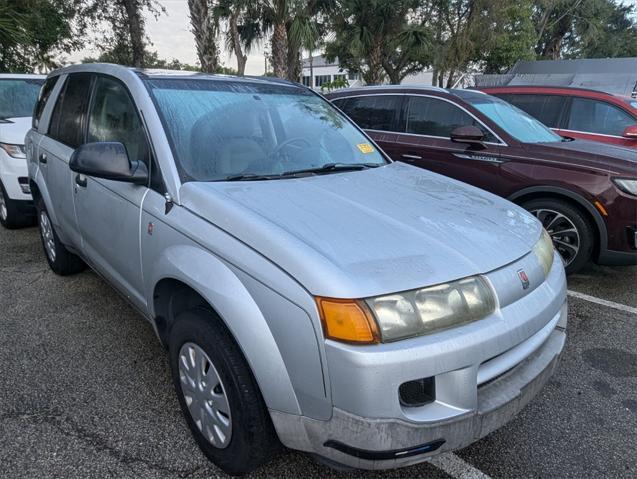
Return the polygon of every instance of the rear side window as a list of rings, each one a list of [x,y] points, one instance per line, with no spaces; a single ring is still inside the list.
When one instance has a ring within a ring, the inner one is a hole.
[[[119,81],[99,76],[96,81],[95,91],[89,115],[87,142],[120,142],[125,145],[130,161],[142,161],[149,165],[149,148],[141,120],[130,96],[124,86]]]
[[[495,139],[486,128],[474,118],[457,106],[447,101],[429,97],[414,97],[409,98],[407,109],[406,132],[413,134],[449,138],[453,130],[458,127],[465,126],[475,126],[481,129],[485,135],[487,141],[495,141]]]
[[[637,124],[637,121],[631,115],[619,108],[606,102],[590,99],[580,98],[573,98],[570,111],[568,125],[569,130],[586,132],[618,136],[622,136],[624,129],[629,126]]]
[[[55,76],[47,79],[44,83],[40,90],[37,102],[35,106],[33,115],[32,124],[33,128],[37,129],[46,104],[58,80],[59,76]]]
[[[519,108],[534,117],[547,126],[554,128],[560,128],[559,121],[567,99],[563,96],[557,95],[514,94],[506,94],[502,95],[498,94],[497,96]]]
[[[344,104],[337,104],[349,117],[363,129],[386,131],[397,131],[395,118],[396,119],[401,108],[402,96],[394,95],[375,95],[371,96],[367,96],[351,98]]]
[[[72,148],[76,148],[82,144],[83,134],[83,129],[89,97],[91,82],[91,74],[71,74],[67,79],[64,88],[59,96],[53,112],[51,122],[49,128],[49,136],[62,143]]]

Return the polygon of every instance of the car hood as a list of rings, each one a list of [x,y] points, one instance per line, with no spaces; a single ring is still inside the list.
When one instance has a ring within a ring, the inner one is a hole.
[[[535,144],[533,151],[534,155],[548,154],[562,162],[601,170],[606,173],[617,174],[637,174],[637,150],[605,143],[583,140],[574,140],[572,141]]]
[[[383,167],[354,172],[267,181],[187,183],[181,187],[181,204],[239,239],[281,267],[314,295],[348,298],[366,297],[436,284],[496,269],[528,254],[540,236],[541,226],[535,218],[514,204],[464,183],[424,170],[400,163],[394,163]]]
[[[7,122],[0,122],[0,142],[4,143],[24,145],[25,143],[25,137],[31,126],[31,117],[19,117],[17,118],[9,118]]]

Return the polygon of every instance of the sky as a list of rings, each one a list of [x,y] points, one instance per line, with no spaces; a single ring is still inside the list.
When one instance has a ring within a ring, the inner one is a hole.
[[[187,0],[157,0],[164,7],[167,13],[161,15],[157,20],[150,14],[146,14],[146,33],[152,43],[149,49],[157,51],[160,58],[170,59],[175,58],[182,62],[196,64],[197,58],[193,35],[190,31]],[[262,75],[264,71],[264,59],[262,46],[249,54],[245,73],[253,75]],[[99,55],[98,51],[87,48],[66,56],[70,62],[79,62],[86,57]],[[236,68],[236,58],[224,50],[222,43],[221,62],[228,67]]]

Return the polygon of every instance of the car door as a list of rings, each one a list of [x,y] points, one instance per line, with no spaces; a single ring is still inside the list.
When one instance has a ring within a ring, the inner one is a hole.
[[[394,158],[397,153],[397,147],[396,143],[397,133],[401,128],[401,120],[400,115],[404,94],[370,94],[368,95],[334,99],[333,103],[343,111],[361,128],[365,131],[388,156]]]
[[[86,114],[93,75],[86,73],[76,73],[59,80],[64,82],[55,103],[46,133],[40,141],[37,154],[37,159],[51,199],[51,207],[55,213],[52,217],[56,231],[62,242],[74,249],[79,249],[81,245],[81,239],[77,227],[74,206],[72,173],[68,166],[70,158],[73,152],[83,141],[83,134],[86,118]]]
[[[500,140],[485,126],[463,108],[447,99],[440,97],[421,95],[408,95],[404,104],[405,112],[404,132],[398,135],[396,143],[398,151],[394,158],[468,183],[496,193],[500,161]],[[451,133],[456,127],[474,125],[481,129],[485,135],[485,143],[481,146],[453,142],[450,138]]]
[[[637,125],[637,119],[630,113],[617,106],[605,101],[590,98],[572,97],[568,111],[567,119],[563,128],[558,133],[565,136],[619,145],[633,148],[637,148],[637,140],[623,137],[624,128]]]
[[[74,173],[74,199],[77,223],[82,242],[82,250],[94,268],[114,282],[134,304],[141,308],[145,308],[146,302],[143,293],[140,244],[140,211],[144,197],[148,190],[147,186],[96,178]],[[146,133],[132,98],[124,84],[117,79],[101,75],[96,77],[87,117],[87,127],[86,142],[120,142],[124,144],[130,160],[150,163],[150,149]]]

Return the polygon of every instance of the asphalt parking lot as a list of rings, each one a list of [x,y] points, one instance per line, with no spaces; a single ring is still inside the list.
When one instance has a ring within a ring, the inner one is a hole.
[[[199,478],[225,476],[200,454],[186,427],[173,392],[166,358],[150,326],[95,274],[89,271],[72,277],[58,278],[46,265],[36,228],[0,232],[0,478],[64,477],[69,478],[114,477]],[[569,279],[570,301],[569,337],[560,367],[543,392],[510,424],[454,455],[437,460],[436,465],[425,464],[394,471],[338,473],[320,465],[305,455],[288,452],[257,472],[252,477],[359,477],[498,478],[637,477],[637,267],[623,268],[593,267]]]

